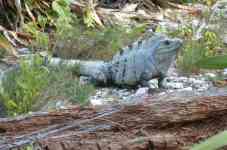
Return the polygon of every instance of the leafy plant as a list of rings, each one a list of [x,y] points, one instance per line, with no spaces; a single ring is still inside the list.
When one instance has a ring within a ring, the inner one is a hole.
[[[21,60],[19,67],[8,73],[3,79],[1,86],[2,88],[0,92],[0,96],[2,101],[6,108],[8,115],[13,116],[20,114],[27,113],[34,110],[35,106],[39,105],[38,109],[43,106],[42,102],[46,103],[52,97],[60,97],[64,100],[66,100],[72,103],[75,103],[83,105],[88,104],[88,98],[94,90],[93,85],[81,85],[76,77],[75,78],[74,72],[78,72],[78,67],[71,68],[67,68],[64,66],[60,66],[56,68],[54,67],[46,67],[42,65],[44,59],[38,56],[36,56],[31,60]]]
[[[142,25],[135,27],[131,29],[127,29],[124,27],[115,25],[117,26],[108,27],[101,29],[89,29],[80,24],[79,19],[75,19],[73,26],[73,30],[71,30],[71,29],[67,32],[71,34],[64,34],[67,36],[58,36],[56,37],[57,39],[54,45],[54,53],[58,56],[63,58],[67,58],[94,59],[98,59],[107,60],[111,59],[114,54],[121,48],[135,40],[138,36],[143,34],[145,30],[146,26],[147,25]]]
[[[204,58],[208,57],[215,56],[218,54],[220,49],[224,49],[224,46],[221,40],[218,35],[214,32],[209,30],[204,30],[202,31],[202,35],[200,39],[195,39],[195,34],[197,33],[197,29],[192,27],[192,25],[189,25],[182,27],[177,30],[173,32],[171,31],[167,31],[168,34],[174,37],[184,38],[184,46],[178,57],[177,62],[177,66],[184,72],[191,73],[191,72],[195,73],[199,72],[200,68],[197,64],[197,62]],[[223,53],[225,53],[224,50]]]
[[[203,142],[202,142],[199,144],[194,145],[190,150],[216,150],[220,148],[222,148],[222,147],[227,145],[227,131],[224,131],[214,136],[209,138]]]
[[[44,32],[44,28],[40,28],[39,25],[44,25],[45,27],[45,22],[46,22],[45,18],[39,17],[40,19],[38,23],[36,22],[30,22],[24,25],[24,27],[23,27],[25,32],[30,33],[34,38],[30,47],[34,50],[48,50],[49,39],[48,34]]]
[[[216,1],[217,0],[181,0],[182,3],[194,3],[198,2],[196,3],[200,2],[204,3],[209,6],[213,5]]]
[[[15,57],[16,53],[16,50],[15,49],[9,41],[0,33],[0,57],[4,57],[6,55],[14,55]]]
[[[21,60],[20,65],[20,67],[8,73],[5,77],[2,82],[2,90],[0,94],[2,98],[4,104],[7,110],[9,115],[15,115],[25,113],[31,111],[31,106],[35,103],[35,99],[37,98],[40,93],[40,90],[46,86],[47,86],[47,82],[48,72],[46,68],[42,66],[41,67],[42,62],[41,58],[37,57],[35,57],[33,62],[29,63],[24,60]]]
[[[49,33],[45,31],[48,30],[54,30],[56,26],[56,32],[60,34],[60,35],[64,35],[61,33],[67,33],[67,28],[72,28],[71,24],[72,20],[72,13],[71,13],[69,5],[70,5],[70,0],[51,0],[50,2],[46,3],[47,7],[44,7],[43,2],[39,1],[31,0],[26,0],[25,3],[27,9],[25,10],[30,10],[29,12],[29,16],[32,16],[32,14],[31,10],[36,9],[42,12],[43,13],[37,13],[37,19],[36,20],[34,16],[31,18],[34,18],[30,21],[25,23],[23,27],[23,30],[28,33],[32,35],[34,39],[30,45],[32,49],[36,51],[39,50],[49,50],[50,46],[49,40]],[[42,7],[38,7],[41,5]],[[46,9],[41,9],[44,8]]]
[[[79,83],[79,79],[74,75],[74,72],[79,72],[75,70],[78,67],[74,68],[66,68],[66,66],[62,65],[61,65],[57,67],[52,67],[48,70],[50,70],[48,81],[49,86],[43,89],[39,98],[39,104],[37,105],[42,105],[42,103],[46,103],[47,99],[51,100],[55,100],[52,98],[56,98],[60,97],[62,99],[60,100],[65,100],[74,104],[76,104],[85,105],[89,103],[88,98],[94,90],[93,86],[89,84],[83,85]]]
[[[67,34],[68,33],[69,33],[68,31],[73,29],[72,25],[71,25],[73,21],[72,18],[73,20],[72,12],[71,14],[70,7],[70,0],[55,0],[52,4],[52,8],[55,13],[57,13],[56,23],[55,24],[56,28],[56,32],[59,36],[63,36]]]
[[[196,63],[198,67],[206,69],[222,69],[227,68],[227,55],[221,55],[223,56],[218,56],[206,57],[200,60]]]
[[[177,61],[177,65],[182,71],[187,72],[198,72],[199,70],[197,65],[196,64],[198,61],[206,56],[206,53],[207,51],[202,44],[197,42],[198,41],[188,41],[184,43],[186,44],[185,45],[182,50],[179,56],[178,57]]]

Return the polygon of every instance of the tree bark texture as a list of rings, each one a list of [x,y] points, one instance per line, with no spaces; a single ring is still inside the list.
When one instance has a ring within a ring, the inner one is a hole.
[[[0,138],[0,149],[4,150],[12,148],[20,147],[35,141],[44,149],[52,150],[81,149],[104,150],[113,150],[136,149],[134,150],[156,149],[161,150],[168,149],[188,149],[192,144],[215,134],[227,128],[227,119],[226,115],[227,111],[227,96],[211,96],[209,97],[196,97],[184,99],[173,99],[169,101],[156,101],[149,97],[147,102],[139,105],[112,106],[104,109],[100,108],[85,108],[75,107],[70,109],[47,113],[39,113],[28,116],[19,117],[14,119],[0,119],[0,133],[2,137],[2,141]]]

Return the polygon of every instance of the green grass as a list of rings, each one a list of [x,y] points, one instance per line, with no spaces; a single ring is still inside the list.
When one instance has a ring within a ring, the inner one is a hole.
[[[21,61],[20,64],[20,69],[17,69],[8,73],[2,82],[2,89],[0,94],[4,104],[7,110],[8,115],[14,116],[14,115],[26,113],[30,111],[31,111],[31,107],[40,93],[40,90],[48,85],[47,79],[48,75],[48,73],[47,69],[42,66],[41,67],[42,60],[38,57],[34,59],[31,64],[25,61]]]
[[[40,106],[35,109],[39,109],[46,104],[50,97],[60,97],[64,100],[66,100],[71,103],[75,103],[83,105],[88,104],[88,97],[94,90],[93,86],[89,85],[80,85],[78,78],[76,78],[74,74],[75,70],[69,69],[64,66],[60,66],[57,68],[49,68],[42,66],[42,60],[40,57],[36,57],[29,63],[23,59],[20,63],[20,69],[15,70],[11,72],[9,72],[2,82],[2,88],[0,93],[1,99],[6,108],[7,112],[9,116],[13,116],[26,113],[33,111],[34,106]]]
[[[196,41],[186,41],[183,48],[178,57],[177,62],[177,67],[182,71],[185,73],[198,73],[200,69],[198,68],[197,63],[200,59],[205,58],[207,50],[199,43]]]
[[[227,68],[227,55],[221,55],[219,56],[207,57],[200,60],[196,63],[198,67],[199,66],[200,68],[209,69],[222,69]]]
[[[53,67],[49,69],[50,71],[48,79],[49,86],[43,89],[39,97],[38,105],[45,105],[47,99],[50,100],[55,100],[56,98],[61,100],[65,100],[69,102],[69,103],[76,104],[85,105],[89,103],[88,99],[90,95],[94,92],[94,88],[91,84],[86,85],[82,85],[79,83],[79,79],[74,74],[74,70],[68,69],[64,67],[66,66],[59,66],[53,68]]]

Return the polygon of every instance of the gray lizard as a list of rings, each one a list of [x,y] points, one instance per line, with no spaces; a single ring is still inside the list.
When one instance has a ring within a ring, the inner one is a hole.
[[[53,65],[57,65],[60,63],[65,63],[63,64],[74,66],[72,65],[80,64],[79,74],[91,77],[92,81],[98,84],[110,85],[127,86],[137,86],[138,84],[142,84],[147,81],[153,78],[159,78],[160,82],[166,74],[171,64],[175,59],[178,51],[182,45],[182,40],[174,38],[169,38],[168,36],[159,34],[155,34],[155,35],[144,40],[140,40],[125,48],[120,51],[114,56],[112,60],[108,62],[100,61],[92,61],[70,60],[63,60],[59,58],[50,58],[49,64]]]

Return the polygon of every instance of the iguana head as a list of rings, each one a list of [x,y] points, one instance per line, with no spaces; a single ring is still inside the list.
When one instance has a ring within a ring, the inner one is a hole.
[[[149,49],[151,49],[153,54],[153,61],[156,68],[160,73],[164,73],[165,74],[168,70],[171,64],[176,58],[178,52],[182,45],[182,40],[175,38],[170,38],[165,35],[155,35],[150,39],[149,43],[153,43],[151,44]]]

